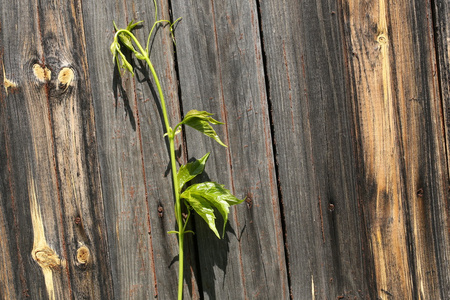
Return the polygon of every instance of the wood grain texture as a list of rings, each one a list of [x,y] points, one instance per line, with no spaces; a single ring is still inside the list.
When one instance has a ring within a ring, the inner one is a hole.
[[[187,127],[176,141],[179,164],[211,152],[203,178],[221,183],[247,202],[232,208],[224,239],[219,241],[199,216],[190,224],[196,235],[186,235],[184,299],[450,299],[449,119],[450,115],[449,1],[399,1],[301,0],[267,1],[157,0],[159,19],[184,18],[175,28],[176,48],[167,26],[157,26],[151,45],[151,58],[162,84],[172,125],[191,109],[208,110],[227,125],[215,126],[228,149]],[[132,20],[144,20],[144,25],[134,31],[143,44],[154,21],[153,1],[136,0],[106,1],[50,0],[0,1],[0,255],[0,299],[176,299],[178,273],[178,240],[166,232],[176,229],[168,150],[158,96],[147,67],[134,59],[135,76],[118,74],[109,50],[114,34],[112,20],[121,28]]]
[[[135,77],[125,74],[121,77],[113,64],[109,46],[112,42],[114,33],[113,21],[122,29],[132,20],[144,21],[143,26],[134,31],[145,48],[147,36],[154,22],[154,7],[152,1],[128,1],[118,2],[113,7],[107,0],[97,2],[84,2],[84,18],[86,25],[89,64],[94,90],[94,97],[103,187],[107,217],[115,291],[118,299],[145,299],[150,298],[175,299],[177,294],[178,264],[178,243],[175,235],[168,235],[166,231],[175,230],[175,224],[171,176],[169,172],[170,160],[165,142],[160,103],[147,67],[136,60],[134,64],[137,69]],[[170,117],[173,123],[180,120],[180,113],[171,36],[168,27],[157,26],[152,40],[151,59],[159,76],[166,98]],[[195,256],[192,243],[186,246],[186,270],[185,299],[198,299],[198,292],[195,276]],[[158,18],[169,20],[167,1],[158,1]]]
[[[212,140],[186,128],[189,158],[194,157],[198,158],[211,150],[211,154],[205,170],[209,179],[226,185],[236,195],[241,198],[248,197],[246,204],[239,205],[231,210],[230,222],[224,240],[217,240],[200,218],[196,218],[196,227],[203,295],[206,299],[285,299],[289,297],[281,226],[270,130],[256,3],[252,1],[173,1],[174,18],[184,17],[177,29],[177,59],[179,70],[183,110],[185,114],[191,109],[205,110],[212,113],[227,125],[217,127],[218,133],[230,148],[224,149]]]
[[[450,131],[450,49],[449,38],[450,34],[449,30],[450,18],[450,4],[446,1],[434,1],[434,7],[432,7],[434,26],[433,31],[437,53],[437,63],[435,71],[438,71],[440,98],[442,105],[442,117],[444,122],[447,157],[447,167],[448,169],[449,154],[450,147],[449,143]],[[447,197],[433,206],[433,217],[436,239],[435,245],[437,264],[439,272],[439,279],[441,291],[441,299],[450,298],[450,209],[449,197]]]
[[[360,3],[344,1],[343,6],[346,30],[348,30],[347,42],[353,107],[355,115],[359,175],[358,194],[364,214],[368,244],[373,262],[371,296],[383,299],[391,297],[406,299],[445,299],[444,292],[449,289],[445,284],[449,269],[441,259],[448,252],[440,247],[447,242],[448,231],[443,234],[442,219],[446,213],[437,212],[446,206],[448,195],[448,173],[442,124],[441,105],[438,89],[431,14],[431,7],[421,1],[400,1],[393,4],[384,0],[374,2]]]
[[[365,275],[366,263],[363,250],[360,215],[355,189],[356,183],[352,139],[352,113],[345,78],[345,55],[342,42],[344,35],[341,24],[342,18],[338,1],[284,1],[283,5],[261,1],[261,20],[270,100],[272,111],[277,162],[284,214],[292,299],[322,299],[344,297],[351,299],[368,298],[368,281]]]
[[[81,28],[78,2],[59,3],[41,2],[20,3],[2,19],[7,27],[2,27],[3,41],[8,40],[2,46],[4,52],[2,73],[17,85],[7,92],[3,90],[2,113],[7,118],[3,124],[5,145],[5,169],[3,176],[9,188],[5,198],[6,207],[10,206],[14,228],[8,241],[16,243],[9,246],[14,257],[13,261],[20,271],[18,278],[15,298],[30,296],[37,299],[104,298],[113,297],[106,238],[98,164],[96,158],[96,148],[92,105],[84,48],[83,31],[72,31],[72,27]],[[82,246],[86,249],[85,260],[76,260],[78,249]],[[70,8],[63,11],[58,10],[63,5]]]

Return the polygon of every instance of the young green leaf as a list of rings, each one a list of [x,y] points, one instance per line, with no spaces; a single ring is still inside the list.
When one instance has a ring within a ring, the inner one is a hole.
[[[117,45],[116,40],[115,42],[114,40],[110,47],[110,50],[113,56],[114,59],[116,57]]]
[[[187,125],[195,129],[212,138],[218,142],[221,146],[227,147],[220,139],[217,134],[213,128],[210,124],[225,124],[218,121],[209,116],[213,115],[213,114],[203,111],[192,110],[187,113],[185,117],[176,127],[177,127],[183,124]]]
[[[216,236],[220,239],[219,234],[215,225],[215,219],[214,210],[210,203],[204,198],[200,195],[196,194],[190,194],[189,192],[181,194],[181,198],[183,198],[188,202],[189,206],[193,208],[205,221],[209,225],[210,229],[214,232]]]
[[[223,231],[223,236],[225,232],[225,227],[228,219],[229,209],[230,205],[235,205],[243,202],[244,200],[239,199],[233,195],[231,193],[228,189],[224,188],[224,186],[214,182],[204,182],[202,183],[196,184],[189,187],[180,195],[180,197],[186,199],[192,206],[197,211],[195,207],[191,203],[191,199],[203,199],[207,201],[209,205],[208,207],[213,206],[219,211],[223,218],[224,222]],[[208,224],[210,227],[212,229],[210,224]]]
[[[137,53],[132,43],[132,39],[131,39],[130,35],[125,32],[121,32],[120,34],[119,32],[119,38],[122,43],[130,50],[134,53]],[[135,21],[131,21],[128,25],[126,29],[127,31],[131,32],[133,28],[143,22],[144,21],[138,21],[140,22],[132,23]]]
[[[130,31],[130,32],[138,25],[142,23],[143,23],[143,21],[139,21],[135,23],[133,23],[134,21],[133,19],[127,26],[126,30]]]
[[[120,67],[125,69],[128,70],[134,77],[134,74],[133,69],[131,65],[127,60],[122,52],[119,51],[120,57],[121,55],[121,59],[122,65]]]
[[[180,191],[186,183],[194,178],[203,172],[206,162],[210,154],[211,153],[208,153],[198,160],[196,160],[193,162],[181,166],[178,172],[178,177],[179,187]]]

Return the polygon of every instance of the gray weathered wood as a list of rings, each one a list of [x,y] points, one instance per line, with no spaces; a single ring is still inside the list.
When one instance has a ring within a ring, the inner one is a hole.
[[[93,116],[92,101],[84,49],[84,36],[82,31],[72,31],[72,28],[82,28],[79,2],[39,2],[20,3],[15,7],[3,1],[2,7],[9,6],[10,11],[3,11],[2,38],[2,67],[4,87],[10,87],[2,92],[3,137],[5,154],[2,175],[3,181],[7,184],[4,195],[3,214],[9,211],[11,228],[8,236],[11,261],[19,272],[9,293],[12,299],[27,297],[38,299],[113,298],[103,210],[103,202],[100,186],[99,167],[96,156],[95,126]],[[59,10],[59,6],[69,7],[63,11]]]
[[[346,88],[345,53],[342,42],[343,36],[342,17],[338,1],[287,1],[283,4],[261,1],[261,14],[270,101],[273,111],[274,135],[286,230],[290,277],[293,299],[316,299],[336,298],[340,296],[364,298],[368,296],[368,285],[364,270],[366,262],[362,248],[361,222],[355,188],[356,184],[352,140],[352,113],[348,101],[349,93]]]
[[[159,112],[160,106],[147,66],[134,61],[138,69],[135,77],[125,73],[120,77],[112,62],[109,46],[113,40],[114,30],[113,19],[119,28],[125,28],[129,21],[144,21],[143,27],[134,31],[145,48],[147,36],[154,21],[154,7],[152,1],[125,1],[119,5],[112,6],[106,1],[84,3],[84,18],[88,37],[87,44],[91,75],[95,89],[94,94],[100,157],[102,166],[102,177],[113,271],[116,295],[121,299],[129,298],[142,299],[158,297],[162,299],[175,299],[177,294],[178,266],[177,262],[178,244],[176,236],[166,234],[170,230],[175,230],[171,175],[167,172],[170,160],[163,136],[164,130]],[[179,107],[171,37],[168,28],[158,26],[155,37],[152,41],[151,58],[160,77],[170,115],[173,120],[179,120]],[[187,245],[185,298],[198,298],[198,290],[193,272],[195,264],[192,246]],[[158,14],[160,19],[169,19],[167,2],[161,1],[158,5]],[[160,207],[164,210],[161,214],[157,212]]]
[[[211,150],[211,154],[205,170],[209,179],[224,184],[240,198],[248,197],[248,204],[241,204],[231,210],[230,224],[223,240],[217,240],[200,218],[195,218],[203,294],[206,299],[284,299],[289,298],[282,231],[278,206],[278,199],[263,67],[256,1],[173,1],[174,18],[184,17],[176,31],[177,45],[176,53],[180,76],[181,95],[185,114],[191,109],[204,110],[215,114],[216,118],[228,124],[216,128],[229,148],[225,149],[212,140],[186,127],[186,133],[189,157],[199,158]]]
[[[230,146],[225,148],[188,127],[178,137],[179,163],[212,152],[203,177],[226,185],[237,197],[247,197],[247,202],[232,208],[224,240],[218,240],[199,216],[190,224],[196,235],[186,235],[184,299],[450,299],[449,132],[450,100],[449,1],[356,1],[340,0],[292,1],[251,1],[159,0],[159,19],[184,18],[175,28],[177,47],[173,46],[169,27],[157,26],[150,56],[162,82],[172,126],[191,109],[208,110],[227,125],[215,126],[221,138]],[[146,21],[134,32],[144,44],[154,20],[153,1],[59,0],[11,1],[0,0],[0,223],[0,299],[176,299],[178,275],[178,243],[176,235],[167,235],[167,231],[176,229],[168,152],[157,93],[147,67],[135,60],[136,75],[119,77],[109,50],[114,34],[112,20],[121,28],[133,19]]]

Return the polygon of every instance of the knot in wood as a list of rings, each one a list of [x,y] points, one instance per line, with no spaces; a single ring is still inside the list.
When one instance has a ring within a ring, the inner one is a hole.
[[[14,81],[7,79],[8,78],[4,77],[4,86],[6,94],[7,95],[8,95],[8,91],[9,87],[12,91],[14,91],[16,87],[17,89],[17,85]]]
[[[54,250],[48,247],[48,246],[44,246],[46,247],[36,249],[33,253],[33,259],[39,264],[41,268],[47,268],[58,269],[61,263],[61,261],[59,257]]]
[[[69,67],[65,67],[61,69],[58,75],[58,87],[61,89],[67,89],[71,84],[74,78],[74,71]]]
[[[45,66],[42,67],[41,65],[36,63],[37,64],[34,64],[32,68],[35,76],[40,82],[46,82],[50,81],[51,77],[51,71]]]
[[[77,259],[78,263],[84,265],[88,263],[89,263],[90,259],[90,253],[89,249],[85,246],[81,246],[77,251]]]
[[[382,44],[383,45],[388,43],[388,40],[386,35],[385,34],[382,34],[378,35],[377,39],[378,43]]]

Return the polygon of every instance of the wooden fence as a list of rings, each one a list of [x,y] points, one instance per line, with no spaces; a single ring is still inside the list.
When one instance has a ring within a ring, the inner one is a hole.
[[[151,58],[161,79],[173,124],[191,109],[206,110],[227,123],[217,131],[229,148],[223,148],[196,132],[186,130],[177,141],[181,163],[211,151],[205,176],[223,183],[246,202],[232,208],[224,239],[218,240],[199,217],[192,225],[197,235],[187,237],[184,299],[450,299],[450,223],[449,158],[450,98],[449,39],[450,2],[442,0],[356,0],[288,0],[284,1],[242,0],[158,0],[159,19],[184,18],[175,28],[176,48],[168,26],[158,28],[151,46]],[[119,77],[109,49],[114,34],[113,19],[121,28],[133,19],[146,21],[135,33],[144,41],[154,21],[154,4],[148,0],[98,1],[0,0],[0,79],[3,84],[0,96],[0,299],[176,299],[178,240],[166,232],[175,228],[168,149],[164,142],[159,102],[147,69],[135,60],[136,75]]]

